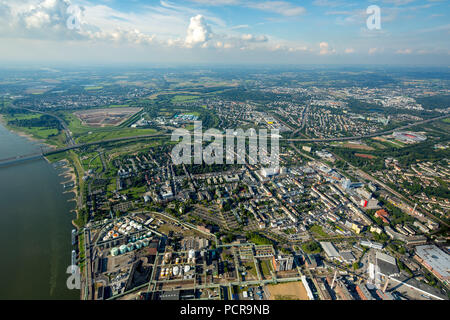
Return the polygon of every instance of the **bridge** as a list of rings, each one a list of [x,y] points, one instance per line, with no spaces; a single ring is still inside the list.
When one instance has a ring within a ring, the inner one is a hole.
[[[77,149],[94,145],[98,145],[115,142],[136,140],[149,138],[153,138],[162,136],[167,135],[171,135],[166,133],[160,133],[156,134],[144,135],[137,136],[127,137],[108,139],[92,142],[79,144],[75,144],[65,147],[30,154],[7,158],[0,159],[0,167],[12,165],[17,164],[28,161],[40,159],[46,156],[54,154],[62,153],[70,150]]]
[[[38,159],[48,155],[60,153],[79,148],[115,142],[136,140],[150,138],[165,136],[171,136],[171,134],[165,131],[159,133],[153,134],[116,138],[108,139],[92,142],[79,144],[75,144],[72,138],[69,146],[55,149],[40,153],[31,154],[15,157],[0,159],[0,167]],[[303,142],[327,142],[338,141],[357,140],[366,138],[370,138],[392,133],[399,130],[404,130],[411,127],[431,122],[449,117],[448,113],[443,114],[445,115],[429,119],[416,122],[397,128],[365,135],[347,137],[325,138],[307,138],[303,139],[299,138],[281,138],[280,140]]]
[[[39,153],[36,153],[24,155],[13,157],[2,159],[0,161],[0,167],[5,166],[12,165],[28,161],[39,159],[43,157],[43,153],[37,152]]]

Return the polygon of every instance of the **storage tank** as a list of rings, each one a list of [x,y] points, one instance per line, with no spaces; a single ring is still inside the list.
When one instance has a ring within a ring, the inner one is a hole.
[[[144,239],[142,243],[143,247],[147,247],[149,245],[149,241],[145,239]]]
[[[121,254],[123,254],[127,252],[127,247],[126,245],[122,245],[119,247],[120,253]]]
[[[190,259],[196,258],[195,257],[195,251],[196,250],[193,249],[189,250],[188,257]]]
[[[136,249],[140,249],[142,247],[142,243],[140,240],[135,243]]]
[[[103,239],[103,241],[105,241],[109,240],[109,236],[104,236]]]
[[[120,252],[118,248],[116,247],[115,247],[111,249],[111,255],[114,256],[120,255],[119,254]]]
[[[177,257],[175,261],[176,265],[177,264],[180,262],[180,258]]]
[[[113,232],[115,231],[111,230],[109,231],[108,232],[108,236],[111,236],[115,233]]]
[[[178,276],[180,270],[178,266],[175,266],[173,269],[173,274],[174,276]]]
[[[187,264],[184,268],[184,273],[186,273],[190,271],[190,266],[188,265]]]
[[[113,235],[113,239],[120,237],[119,236],[119,234],[118,233],[114,233]]]
[[[133,250],[134,248],[134,244],[131,243],[127,245],[127,251],[129,252]]]

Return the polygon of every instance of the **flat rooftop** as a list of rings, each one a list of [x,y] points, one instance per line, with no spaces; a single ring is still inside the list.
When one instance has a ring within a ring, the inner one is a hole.
[[[425,245],[416,247],[416,252],[418,256],[422,259],[435,270],[446,279],[450,278],[450,255],[449,255],[434,245]]]
[[[331,242],[320,242],[321,245],[328,257],[333,258],[339,258],[341,257],[339,253],[335,247]]]

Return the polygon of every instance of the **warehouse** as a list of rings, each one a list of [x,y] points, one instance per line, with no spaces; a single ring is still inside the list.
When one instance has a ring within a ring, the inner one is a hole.
[[[442,280],[446,281],[450,281],[450,259],[449,255],[440,249],[435,245],[425,245],[416,247],[416,254],[415,258],[421,263],[437,277]]]
[[[332,260],[341,260],[341,257],[339,253],[335,247],[331,242],[320,242],[321,245],[325,252],[327,257]]]

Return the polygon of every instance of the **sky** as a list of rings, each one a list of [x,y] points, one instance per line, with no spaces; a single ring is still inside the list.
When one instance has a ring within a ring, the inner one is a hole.
[[[450,59],[450,0],[380,0],[376,1],[324,0],[296,1],[218,0],[0,0],[0,64],[41,63],[90,64],[235,64],[347,64],[439,65],[448,67]],[[378,6],[379,16],[376,11],[367,11],[369,6]]]

